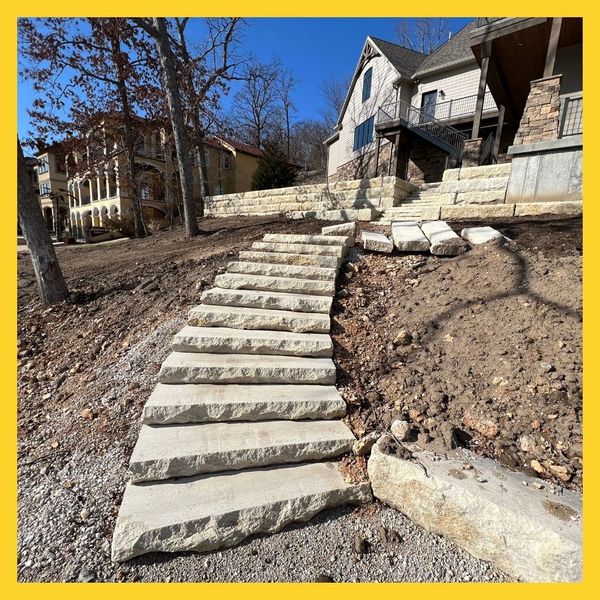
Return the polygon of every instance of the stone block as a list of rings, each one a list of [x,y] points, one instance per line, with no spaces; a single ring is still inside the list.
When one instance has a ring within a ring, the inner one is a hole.
[[[435,206],[422,206],[420,213],[420,219],[424,221],[435,221],[440,219],[442,207],[433,205]]]
[[[238,274],[225,273],[215,276],[215,286],[223,288],[242,290],[242,289],[292,293],[295,294],[307,294],[323,296],[333,296],[335,293],[335,282],[331,281],[313,280],[305,280],[293,278],[271,277],[265,276]]]
[[[227,272],[234,273],[296,278],[303,279],[335,280],[337,272],[336,268],[330,268],[315,266],[250,262],[235,261],[227,264]]]
[[[516,203],[514,217],[528,217],[553,216],[576,217],[582,215],[582,211],[583,207],[582,202],[539,202],[535,203]]]
[[[392,237],[394,244],[398,250],[408,252],[419,252],[428,251],[430,247],[430,243],[426,236],[425,236],[416,222],[408,221],[392,221],[391,226]]]
[[[356,229],[356,222],[349,222],[347,223],[343,223],[336,225],[327,226],[322,228],[321,233],[324,235],[330,235],[337,236],[341,235],[354,237]]]
[[[449,221],[464,220],[483,220],[491,218],[509,218],[513,217],[515,204],[492,204],[488,205],[472,204],[461,204],[441,207],[441,219]]]
[[[460,173],[460,169],[459,168],[455,168],[453,169],[446,169],[443,174],[442,181],[445,182],[454,181],[458,181],[459,179]]]
[[[526,475],[507,470],[492,460],[482,458],[463,450],[473,468],[465,469],[467,463],[457,458],[433,461],[429,454],[417,452],[414,460],[405,460],[384,453],[380,440],[373,448],[368,464],[368,472],[375,497],[397,509],[426,530],[445,537],[477,558],[491,562],[495,567],[520,580],[532,582],[576,582],[582,579],[581,495],[566,489],[558,496],[532,486],[536,480]]]
[[[482,226],[480,227],[476,227],[464,228],[461,232],[461,236],[472,245],[484,244],[494,240],[500,240],[509,241],[511,240],[493,228],[488,226]]]
[[[506,186],[501,189],[484,191],[474,191],[461,193],[457,193],[455,203],[458,204],[499,204],[504,202],[506,193]]]
[[[506,177],[510,175],[511,165],[510,163],[500,163],[500,164],[476,166],[470,167],[464,167],[460,169],[459,179],[464,180],[465,179]]]
[[[387,253],[391,253],[394,247],[393,242],[385,235],[381,233],[366,231],[361,232],[361,239],[364,249],[367,250],[382,252]]]
[[[422,231],[429,240],[431,244],[430,250],[432,254],[440,256],[455,256],[461,254],[467,250],[467,243],[459,237],[444,221],[426,221],[421,224]]]

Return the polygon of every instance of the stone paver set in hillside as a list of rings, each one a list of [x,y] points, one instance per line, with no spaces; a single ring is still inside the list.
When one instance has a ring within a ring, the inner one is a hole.
[[[158,384],[144,408],[142,428],[130,462],[131,480],[124,494],[113,537],[112,559],[122,561],[150,551],[204,551],[235,544],[251,534],[276,531],[292,521],[307,520],[323,509],[347,503],[361,504],[371,499],[370,484],[347,484],[333,459],[351,449],[356,438],[340,419],[347,409],[335,386],[336,377],[329,319],[337,271],[348,246],[354,245],[353,231],[347,235],[267,235],[227,266],[227,272],[216,277],[216,287],[203,292],[201,304],[190,311],[188,323],[173,339],[173,350],[161,367]]]

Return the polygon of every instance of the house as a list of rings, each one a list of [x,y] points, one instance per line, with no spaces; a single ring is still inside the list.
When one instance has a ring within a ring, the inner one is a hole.
[[[32,164],[35,175],[35,185],[39,193],[40,204],[46,223],[47,229],[52,232],[58,237],[68,228],[69,218],[69,206],[64,152],[60,144],[54,144],[45,147],[41,147]]]
[[[480,165],[514,160],[516,144],[546,141],[551,137],[563,148],[581,133],[581,45],[582,41],[581,18],[495,18],[472,21],[428,56],[371,36],[366,39],[333,135],[325,142],[328,148],[328,177],[330,181],[390,175],[418,184],[441,181],[445,169],[459,166]],[[549,114],[554,122],[547,124]]]
[[[66,172],[66,185],[71,231],[74,236],[81,239],[86,237],[85,232],[91,228],[105,228],[112,222],[131,216],[133,211],[132,196],[129,187],[122,137],[119,133],[119,127],[101,120],[96,127],[90,130],[86,139],[85,150],[73,152],[68,156]],[[163,221],[169,214],[177,214],[181,201],[178,167],[175,151],[168,145],[164,130],[147,120],[136,116],[133,123],[138,136],[135,152],[135,161],[138,169],[137,186],[144,216],[148,220]],[[259,149],[214,137],[205,141],[205,156],[210,194],[250,190],[250,181],[262,153]],[[194,195],[197,200],[201,197],[200,176],[198,162],[194,160]]]

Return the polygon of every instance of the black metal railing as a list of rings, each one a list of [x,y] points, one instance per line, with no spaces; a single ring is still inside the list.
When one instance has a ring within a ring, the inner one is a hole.
[[[480,150],[479,165],[488,165],[496,162],[496,158],[493,153],[495,135],[492,133],[490,133],[481,146]]]
[[[581,134],[583,129],[582,117],[583,107],[583,100],[582,93],[567,96],[562,98],[561,103],[560,128],[559,136],[560,138]]]
[[[446,146],[449,152],[448,164],[453,167],[461,160],[464,147],[464,141],[468,138],[467,134],[458,130],[439,121],[427,111],[418,108],[405,101],[400,100],[397,102],[379,107],[376,120],[378,124],[395,120],[399,120],[406,128],[419,130],[427,136],[437,139],[442,145]]]
[[[477,94],[474,95],[458,98],[438,103],[430,109],[434,117],[439,120],[447,120],[467,116],[474,115],[477,102]],[[484,94],[483,107],[484,112],[497,109],[492,93],[488,92]]]

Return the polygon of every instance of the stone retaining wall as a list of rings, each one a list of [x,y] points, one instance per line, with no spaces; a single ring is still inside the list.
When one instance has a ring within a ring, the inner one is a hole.
[[[395,177],[387,177],[342,181],[327,184],[308,185],[214,196],[206,198],[206,216],[223,216],[262,215],[312,212],[343,211],[365,209],[377,211],[396,205],[414,190],[415,186]]]

